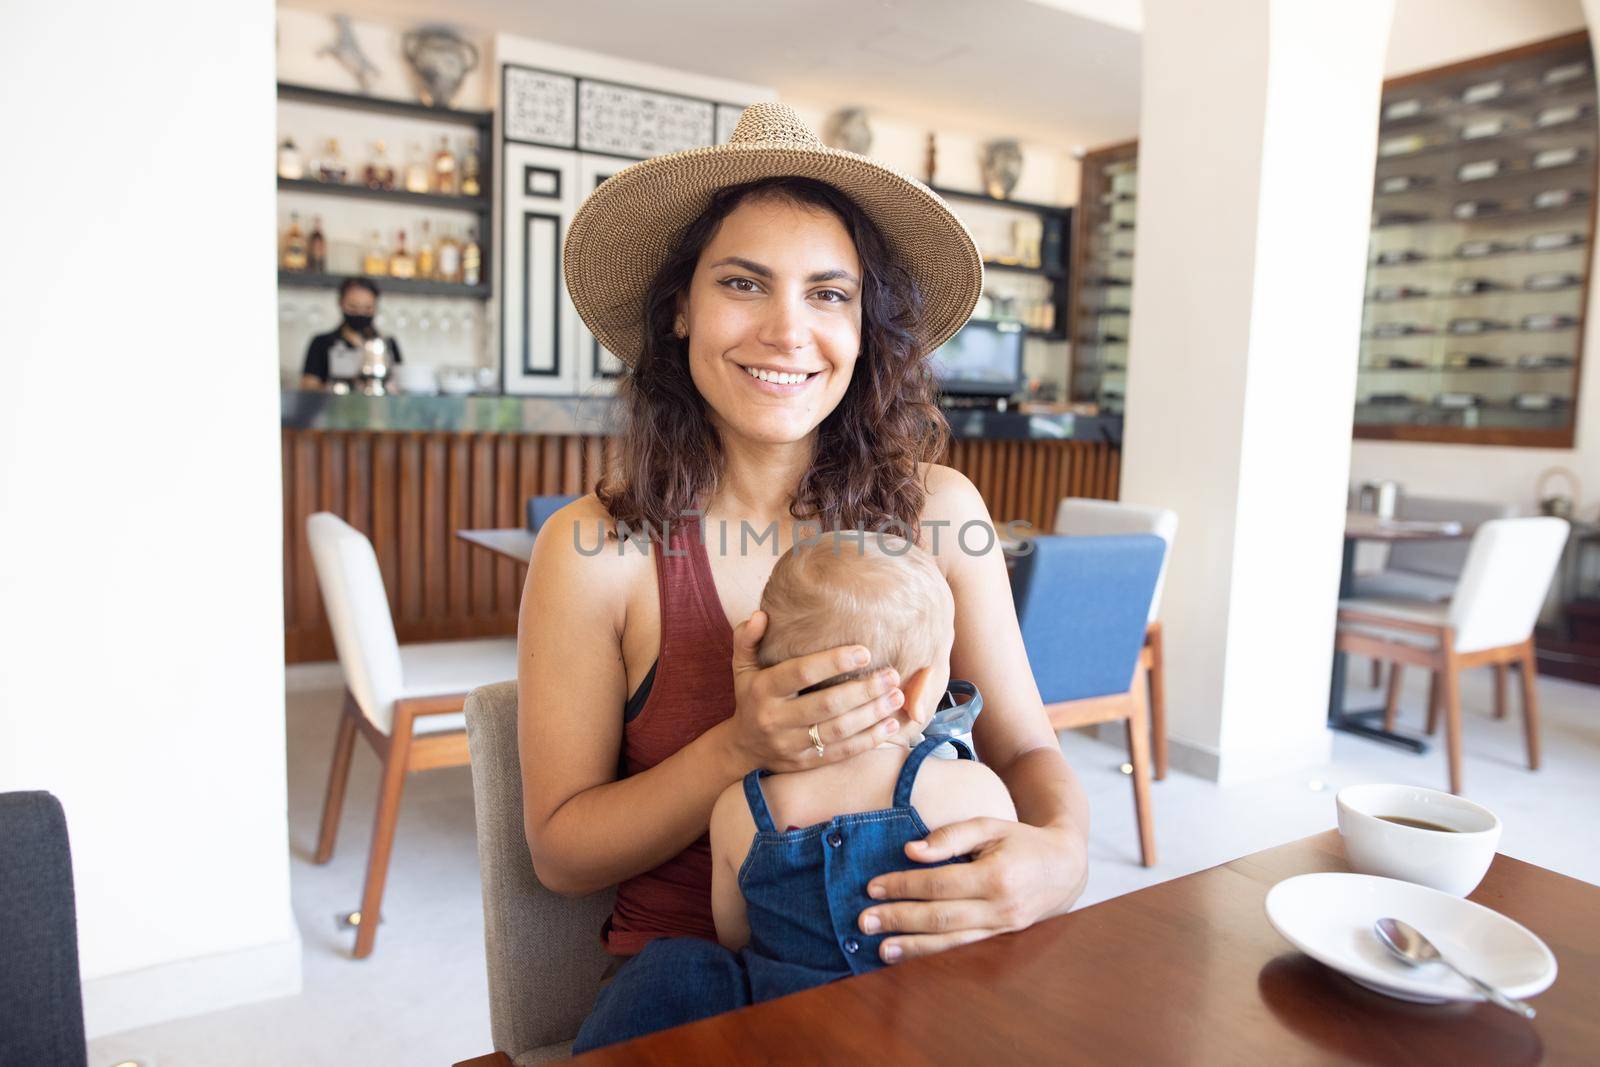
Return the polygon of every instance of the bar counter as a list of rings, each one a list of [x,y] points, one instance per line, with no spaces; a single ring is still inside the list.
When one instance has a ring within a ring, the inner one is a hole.
[[[520,526],[530,495],[590,492],[617,447],[611,398],[470,396],[460,397],[381,397],[286,391],[282,394],[286,655],[288,662],[332,659],[334,653],[306,539],[306,518],[322,509],[337,514],[372,538],[401,642],[428,641],[514,633],[523,569],[456,539],[458,529]],[[1056,503],[1064,496],[1117,498],[1122,420],[1115,417],[1040,415],[961,409],[947,412],[953,437],[943,462],[967,475],[982,494],[996,523],[1021,519],[1044,531],[1052,528]]]

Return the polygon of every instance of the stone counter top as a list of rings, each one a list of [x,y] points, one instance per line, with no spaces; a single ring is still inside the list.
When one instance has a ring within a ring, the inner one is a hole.
[[[371,397],[306,391],[283,391],[280,421],[285,428],[323,430],[500,432],[520,434],[599,435],[614,433],[615,401],[609,397],[524,397],[496,395]],[[1121,416],[1034,415],[978,409],[950,409],[946,411],[953,436],[960,439],[1023,440],[1071,439],[1120,443],[1122,430]]]

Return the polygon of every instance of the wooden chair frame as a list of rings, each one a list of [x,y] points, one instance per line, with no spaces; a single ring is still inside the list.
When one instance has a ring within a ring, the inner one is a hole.
[[[1125,721],[1142,866],[1153,867],[1157,861],[1153,830],[1152,800],[1150,791],[1151,771],[1151,726],[1147,714],[1146,700],[1147,682],[1145,660],[1141,656],[1128,692],[1044,705],[1053,729],[1057,731],[1118,721]]]
[[[1496,716],[1503,717],[1506,711],[1509,666],[1519,667],[1525,740],[1529,770],[1539,769],[1539,714],[1535,681],[1537,670],[1532,636],[1522,642],[1464,653],[1455,652],[1455,628],[1344,608],[1337,615],[1341,626],[1336,639],[1337,650],[1392,664],[1385,717],[1386,728],[1392,727],[1397,708],[1402,667],[1411,666],[1430,670],[1428,733],[1433,734],[1442,710],[1444,716],[1450,792],[1462,793],[1460,671],[1490,665],[1496,670]],[[1363,625],[1423,634],[1438,640],[1437,648],[1420,647],[1370,634],[1343,629],[1343,625]]]
[[[1149,732],[1153,761],[1153,776],[1155,780],[1164,780],[1167,773],[1168,760],[1166,724],[1163,635],[1161,622],[1157,620],[1148,624],[1140,661],[1147,675],[1148,681]]]
[[[314,863],[326,864],[333,855],[357,734],[368,740],[382,764],[381,781],[353,954],[354,958],[366,958],[373,951],[381,914],[381,905],[406,776],[410,772],[467,765],[470,761],[465,729],[415,735],[415,719],[430,715],[462,712],[467,693],[397,699],[394,703],[392,731],[386,735],[368,719],[347,689],[333,755]]]

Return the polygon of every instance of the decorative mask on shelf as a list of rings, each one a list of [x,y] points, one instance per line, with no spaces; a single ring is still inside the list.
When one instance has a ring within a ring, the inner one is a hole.
[[[431,107],[450,107],[466,74],[478,66],[479,56],[478,49],[448,26],[425,26],[405,33],[402,38],[404,54],[414,74],[418,96],[424,104]]]
[[[824,143],[829,147],[842,149],[861,155],[867,155],[873,142],[873,134],[866,112],[859,108],[847,108],[836,112],[829,118],[824,131]]]
[[[984,148],[981,160],[981,166],[986,192],[997,199],[1007,199],[1018,184],[1022,167],[1022,152],[1019,142],[1014,139],[1003,139],[987,143]]]
[[[337,35],[334,41],[317,52],[318,57],[331,57],[348,71],[357,81],[360,91],[364,94],[369,92],[371,79],[380,73],[379,69],[369,61],[361,51],[348,16],[335,14],[334,21]]]

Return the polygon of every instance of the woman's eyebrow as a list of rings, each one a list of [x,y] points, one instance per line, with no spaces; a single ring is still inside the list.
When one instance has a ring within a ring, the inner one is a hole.
[[[771,279],[773,275],[770,269],[756,262],[740,257],[726,257],[711,265],[713,269],[727,265],[737,266],[764,279]],[[813,283],[836,280],[845,280],[859,285],[859,280],[854,274],[842,269],[834,269],[815,273],[808,277],[806,281]]]

